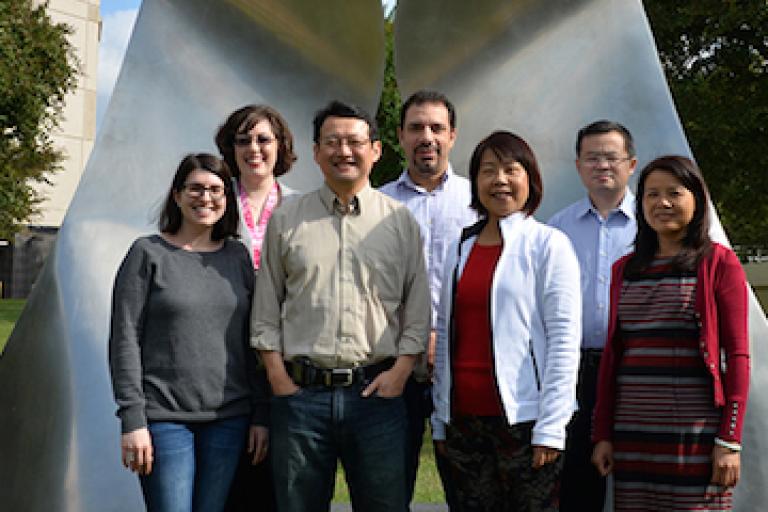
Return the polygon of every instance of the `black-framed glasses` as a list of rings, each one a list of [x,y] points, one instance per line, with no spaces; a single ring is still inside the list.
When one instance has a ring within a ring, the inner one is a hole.
[[[253,136],[246,134],[236,134],[233,139],[234,146],[248,146],[255,143],[261,146],[268,145],[275,141],[276,139],[267,135],[263,135]]]
[[[225,197],[226,187],[219,185],[205,186],[198,183],[189,183],[191,184],[186,184],[182,187],[188,197],[195,199],[201,198],[207,192],[213,200],[220,200]]]

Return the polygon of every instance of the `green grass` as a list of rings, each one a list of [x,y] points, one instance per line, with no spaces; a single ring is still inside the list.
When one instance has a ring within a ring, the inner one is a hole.
[[[22,299],[0,299],[0,354],[1,354],[17,320],[23,308],[26,301]]]
[[[444,495],[435,462],[433,447],[428,427],[424,437],[420,455],[420,462],[415,489],[413,503],[444,503]],[[337,470],[335,490],[333,501],[339,503],[350,503],[348,489],[345,481],[343,469],[340,466]]]

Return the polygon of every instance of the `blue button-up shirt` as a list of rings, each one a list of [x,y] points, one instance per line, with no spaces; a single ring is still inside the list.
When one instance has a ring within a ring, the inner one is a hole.
[[[615,261],[632,250],[636,232],[635,209],[635,197],[628,189],[621,204],[609,213],[604,220],[587,197],[565,208],[554,215],[548,223],[564,232],[571,240],[579,260],[581,271],[581,282],[583,302],[582,313],[582,348],[603,348],[606,340],[609,312],[611,268]]]
[[[471,199],[470,183],[467,179],[454,173],[450,165],[443,177],[443,182],[430,192],[414,183],[406,169],[398,179],[380,187],[380,191],[405,204],[417,220],[422,233],[425,260],[429,278],[432,303],[432,321],[434,326],[443,278],[443,269],[446,253],[452,242],[458,239],[463,228],[476,222],[478,216],[469,206]]]

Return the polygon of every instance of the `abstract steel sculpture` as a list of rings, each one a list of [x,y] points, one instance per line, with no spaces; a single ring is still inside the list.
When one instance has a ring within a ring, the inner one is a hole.
[[[284,113],[294,133],[300,161],[284,179],[289,186],[308,191],[322,180],[312,161],[310,120],[314,111],[333,97],[352,101],[373,112],[379,96],[384,62],[382,10],[379,0],[307,2],[300,0],[144,0],[115,91],[96,145],[49,260],[0,361],[0,509],[30,511],[133,511],[143,508],[137,480],[120,466],[119,431],[106,365],[111,284],[119,262],[135,236],[153,231],[153,217],[179,158],[189,151],[214,150],[212,139],[215,128],[229,111],[245,103],[269,103]],[[662,153],[691,154],[667,88],[640,0],[473,0],[400,0],[396,18],[395,46],[398,81],[403,97],[422,87],[438,88],[455,102],[459,116],[459,137],[453,153],[455,169],[464,172],[472,146],[495,128],[508,128],[529,140],[542,161],[545,195],[539,215],[543,218],[582,194],[573,165],[573,141],[578,128],[600,117],[621,121],[636,135],[640,164]],[[768,415],[765,376],[755,370],[744,438],[743,478],[736,490],[736,510],[754,510],[768,501],[767,464],[757,453],[768,453]],[[768,361],[757,341],[766,338],[768,323],[753,296],[750,315],[754,368],[766,368]],[[719,222],[713,229],[716,239],[725,240]]]

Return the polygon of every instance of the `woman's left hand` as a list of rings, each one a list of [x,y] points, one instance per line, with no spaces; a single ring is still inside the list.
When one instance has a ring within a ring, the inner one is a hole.
[[[537,446],[533,445],[532,469],[538,469],[547,464],[554,462],[559,457],[559,450],[550,447],[542,446]]]
[[[251,464],[256,465],[262,461],[266,456],[268,450],[269,440],[268,430],[266,427],[257,425],[251,425],[249,430],[248,445],[248,453],[252,455]]]
[[[731,450],[723,446],[715,445],[712,452],[712,462],[713,466],[711,482],[714,484],[726,487],[732,487],[736,485],[740,477],[740,453]]]

